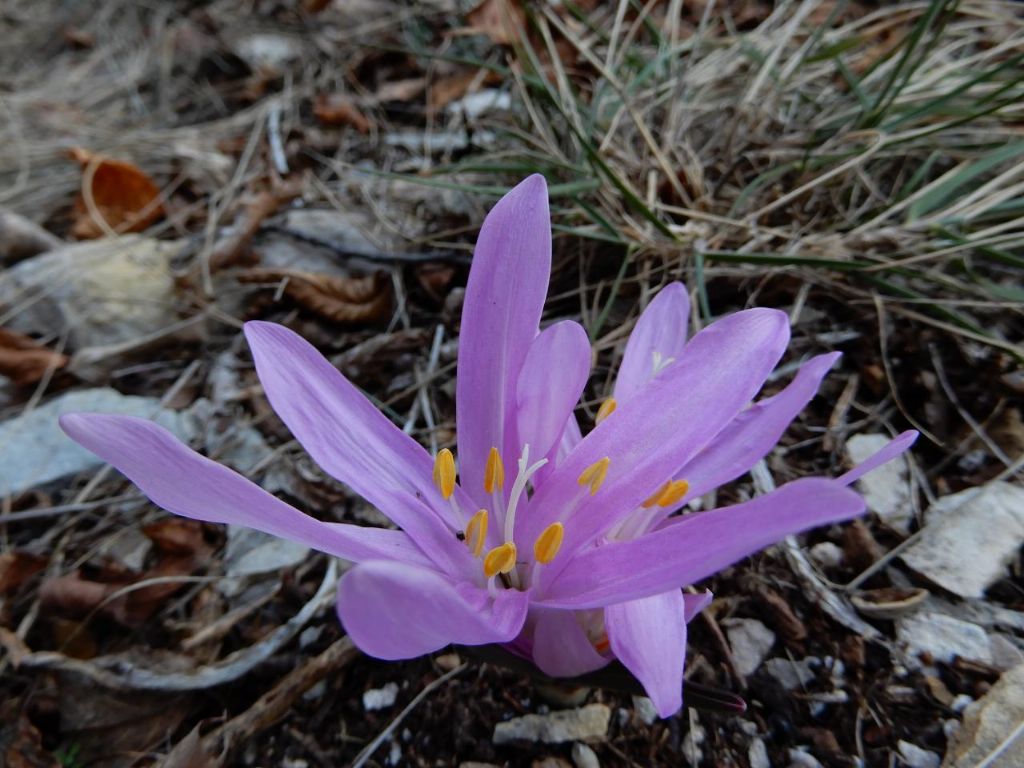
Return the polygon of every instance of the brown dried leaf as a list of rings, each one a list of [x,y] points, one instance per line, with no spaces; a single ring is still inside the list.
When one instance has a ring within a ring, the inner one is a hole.
[[[465,15],[470,26],[465,32],[486,34],[497,45],[511,45],[519,41],[520,31],[525,27],[526,19],[525,13],[520,3],[515,0],[483,0]]]
[[[59,370],[67,365],[69,357],[51,350],[39,344],[31,338],[18,332],[0,328],[0,376],[7,376],[18,387],[36,384],[49,371]]]
[[[804,623],[795,613],[789,602],[777,592],[766,587],[762,587],[758,592],[758,596],[766,611],[768,621],[785,640],[792,642],[799,642],[805,640],[808,636],[808,631]]]
[[[72,235],[79,239],[93,239],[106,235],[108,228],[118,233],[139,232],[144,230],[164,215],[164,209],[159,201],[160,191],[152,179],[134,164],[97,155],[81,148],[74,148],[70,155],[83,166],[83,189],[76,198],[73,211]],[[95,213],[102,217],[102,222],[97,221],[87,202],[90,198],[95,207]]]
[[[204,747],[199,734],[199,727],[198,725],[186,736],[157,764],[159,768],[218,768],[222,763],[207,752]]]
[[[334,276],[283,269],[251,269],[240,275],[239,280],[245,283],[275,283],[284,280],[282,290],[284,294],[303,307],[331,321],[341,323],[360,323],[383,319],[390,312],[391,302],[390,282],[385,273],[381,272],[362,278]]]
[[[316,118],[325,125],[332,126],[351,126],[363,134],[367,134],[372,126],[370,120],[360,111],[346,94],[338,93],[323,93],[316,97],[313,108]]]
[[[193,557],[200,554],[206,556],[209,552],[209,546],[204,542],[201,524],[193,520],[170,517],[142,527],[142,531],[146,537],[150,539],[158,551],[173,556],[184,556]]]
[[[39,732],[24,714],[20,702],[10,698],[0,710],[0,766],[7,768],[60,768],[61,763],[43,748]]]
[[[46,567],[48,559],[42,556],[12,550],[0,554],[0,594],[7,594],[15,591],[36,574]]]

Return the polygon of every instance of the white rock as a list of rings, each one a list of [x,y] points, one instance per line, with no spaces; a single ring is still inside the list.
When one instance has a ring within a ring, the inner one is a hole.
[[[652,700],[645,696],[636,696],[632,696],[634,712],[638,719],[646,725],[650,726],[658,720],[658,715],[657,710]]]
[[[1018,768],[1024,765],[1024,736],[1018,730],[1024,722],[1024,664],[1005,673],[983,698],[968,707],[965,711],[961,728],[951,737],[942,768],[974,768],[990,757],[995,758],[986,764],[987,768]],[[1016,738],[1011,738],[1016,731]]]
[[[929,508],[921,538],[901,555],[907,565],[937,584],[962,597],[982,597],[986,588],[1007,573],[1007,567],[1024,543],[1024,489],[1007,482],[994,482],[980,488],[973,488],[942,498]]]
[[[904,532],[908,531],[913,515],[907,471],[907,464],[905,458],[898,458],[870,472],[857,482],[858,489],[864,498],[869,509],[894,528]],[[855,465],[861,463],[882,448],[891,440],[890,436],[879,434],[861,434],[851,437],[846,443],[846,453],[850,462]]]
[[[764,662],[765,670],[782,685],[783,689],[790,690],[807,685],[817,677],[811,666],[817,664],[818,659],[811,657],[796,662],[786,658],[773,658]]]
[[[126,236],[116,241],[99,240],[68,245],[21,262],[0,275],[0,308],[19,308],[9,326],[13,329],[29,333],[54,334],[69,330],[69,348],[110,345],[134,340],[166,328],[179,321],[174,304],[175,287],[170,267],[172,258],[184,247],[180,242],[159,241],[137,236]]]
[[[980,626],[938,613],[919,613],[899,619],[896,624],[897,639],[905,646],[910,656],[915,659],[921,654],[926,652],[932,656],[934,660],[949,663],[957,656],[971,660],[990,663],[992,658],[991,648],[988,636]]]
[[[591,704],[579,709],[553,712],[545,715],[532,714],[516,718],[495,725],[493,737],[494,743],[500,745],[518,741],[552,743],[599,739],[606,735],[610,717],[610,709],[602,704]]]
[[[1019,645],[1005,635],[993,632],[989,637],[992,654],[992,665],[1003,671],[1024,663],[1024,652]]]
[[[450,114],[464,115],[471,120],[475,119],[488,112],[495,111],[506,111],[510,109],[512,101],[510,92],[494,89],[482,89],[469,94],[458,100],[452,102],[446,106],[446,111]]]
[[[790,768],[822,768],[821,763],[811,754],[801,749],[791,748],[788,753],[790,764]]]
[[[900,756],[909,768],[939,768],[941,759],[937,753],[923,749],[907,741],[899,740],[897,746]]]
[[[300,57],[302,53],[302,44],[300,40],[293,37],[272,32],[258,32],[239,37],[234,43],[235,53],[254,69],[262,69],[279,70],[289,62]]]
[[[754,619],[742,618],[732,618],[721,621],[726,630],[734,661],[738,672],[745,677],[753,674],[760,666],[765,657],[775,643],[776,635],[761,622]]]
[[[580,742],[573,743],[571,755],[574,765],[578,768],[600,768],[600,762],[595,752],[588,746]]]
[[[230,577],[239,577],[281,571],[298,565],[309,556],[310,550],[307,546],[263,533],[253,529],[236,526],[229,526],[225,554],[226,575]]]
[[[750,764],[750,768],[771,768],[771,764],[765,743],[761,738],[754,738],[751,742],[748,751],[748,759]]]
[[[384,709],[393,706],[396,700],[399,690],[398,683],[391,682],[378,689],[370,689],[364,692],[362,698],[364,709],[367,711],[374,711]]]
[[[810,557],[819,567],[826,568],[833,568],[842,565],[844,557],[843,551],[839,546],[832,542],[820,542],[810,548],[809,553]]]
[[[185,415],[163,408],[155,398],[123,395],[110,388],[72,390],[32,410],[0,423],[0,497],[19,494],[34,487],[72,475],[97,469],[104,464],[102,460],[67,437],[58,425],[58,416],[70,412],[98,412],[127,415],[151,419],[174,432],[180,439],[188,441],[195,435],[196,425]]]

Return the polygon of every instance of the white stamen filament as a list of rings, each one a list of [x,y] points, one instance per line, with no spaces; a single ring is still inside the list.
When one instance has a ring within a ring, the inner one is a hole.
[[[529,445],[525,443],[522,455],[518,461],[518,473],[510,493],[509,501],[504,521],[504,541],[513,542],[515,515],[519,501],[531,476],[547,463],[547,459],[542,459],[534,464],[529,466]]]
[[[675,362],[675,357],[665,356],[660,352],[656,350],[652,352],[652,369],[651,378],[656,377],[659,373],[670,365]]]

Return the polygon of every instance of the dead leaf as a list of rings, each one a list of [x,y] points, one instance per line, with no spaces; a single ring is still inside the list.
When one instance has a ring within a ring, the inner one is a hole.
[[[161,761],[157,764],[159,768],[217,768],[222,763],[209,754],[204,747],[199,734],[199,726],[197,725]]]
[[[466,95],[471,89],[475,90],[487,80],[484,70],[469,70],[459,72],[436,80],[431,84],[428,96],[428,109],[433,112],[437,112],[452,102]]]
[[[333,276],[283,269],[251,269],[240,275],[239,280],[244,283],[280,283],[278,290],[303,307],[331,321],[341,323],[360,323],[383,319],[389,314],[391,306],[390,282],[385,272],[379,272],[363,278]]]
[[[255,263],[252,259],[247,260],[249,245],[266,218],[276,212],[280,206],[301,193],[301,185],[297,183],[282,183],[272,190],[264,190],[249,196],[243,201],[244,206],[237,215],[231,234],[216,243],[208,259],[210,272],[215,272],[228,267]]]
[[[520,30],[524,29],[526,22],[525,12],[518,0],[483,0],[465,15],[470,25],[464,32],[486,34],[493,43],[500,45],[512,45],[520,39]]]
[[[363,134],[367,134],[372,126],[370,120],[360,111],[346,94],[338,93],[323,93],[316,97],[313,108],[316,118],[322,123],[329,126],[350,126]]]
[[[5,702],[0,712],[0,766],[7,768],[60,768],[61,763],[42,747],[41,737],[38,731],[25,715],[19,702],[12,699]]]
[[[45,347],[26,335],[0,327],[0,376],[7,376],[18,387],[28,386],[37,383],[48,373],[65,367],[69,361],[68,357]]]
[[[164,215],[164,209],[159,200],[160,190],[153,180],[134,164],[98,155],[81,148],[74,148],[70,155],[83,166],[83,188],[74,202],[72,235],[79,239],[93,239],[108,234],[108,229],[120,233],[139,232],[144,230]],[[97,221],[97,214],[103,221]]]
[[[0,594],[6,594],[14,592],[46,566],[49,560],[43,556],[12,550],[0,554]]]

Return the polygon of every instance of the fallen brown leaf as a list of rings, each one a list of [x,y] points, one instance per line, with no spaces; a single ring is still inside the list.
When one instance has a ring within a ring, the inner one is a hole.
[[[391,304],[390,282],[385,272],[379,272],[363,278],[333,276],[283,269],[251,269],[239,275],[239,281],[246,283],[282,283],[281,291],[299,305],[331,321],[341,323],[361,323],[382,319],[390,312]]]
[[[521,30],[525,27],[526,17],[521,3],[516,0],[483,0],[465,15],[470,26],[465,32],[486,34],[493,43],[500,45],[512,45],[519,40]]]
[[[24,334],[6,329],[0,328],[0,375],[10,378],[15,385],[20,387],[35,384],[49,372],[61,369],[67,365],[69,357],[49,349]]]
[[[76,198],[73,211],[72,235],[79,239],[94,239],[107,234],[109,229],[118,233],[139,232],[144,230],[164,215],[164,210],[159,200],[160,190],[152,179],[134,164],[98,155],[81,148],[74,148],[70,155],[83,166],[82,189]],[[97,221],[97,214],[103,221]]]
[[[47,565],[48,559],[43,556],[12,550],[0,554],[0,594],[7,594],[15,591]]]
[[[372,126],[370,120],[360,111],[346,94],[338,93],[325,93],[317,95],[313,107],[316,118],[322,123],[329,126],[351,126],[363,134],[367,134]]]

